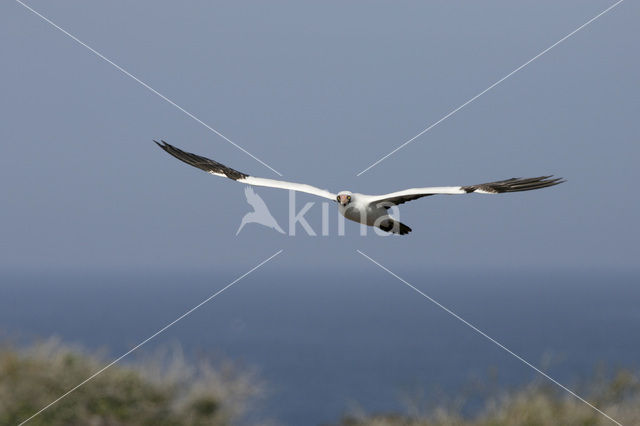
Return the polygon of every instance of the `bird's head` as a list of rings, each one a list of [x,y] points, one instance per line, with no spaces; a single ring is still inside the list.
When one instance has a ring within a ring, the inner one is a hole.
[[[346,206],[352,201],[353,195],[351,192],[347,191],[342,191],[337,194],[337,201],[340,205],[345,206]]]

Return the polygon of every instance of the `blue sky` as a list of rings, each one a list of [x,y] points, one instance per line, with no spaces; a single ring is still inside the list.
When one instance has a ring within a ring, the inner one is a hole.
[[[242,185],[206,175],[167,156],[150,141],[161,138],[184,149],[204,155],[252,175],[273,178],[277,175],[111,66],[14,1],[0,4],[2,67],[0,186],[3,200],[0,212],[0,268],[238,268],[240,273],[282,248],[280,267],[370,268],[354,250],[359,249],[395,268],[485,267],[586,267],[625,268],[637,266],[640,204],[636,196],[639,156],[640,67],[637,2],[625,2],[362,176],[355,174],[611,5],[609,1],[461,2],[187,2],[46,2],[39,0],[28,4],[282,173],[283,178],[334,190],[380,193],[416,186],[471,184],[517,176],[560,175],[569,181],[553,189],[501,196],[431,197],[403,205],[400,218],[415,230],[409,237],[359,237],[357,224],[347,223],[347,237],[289,237],[255,225],[234,236],[241,218],[248,210]],[[282,225],[287,223],[288,195],[284,190],[256,189]],[[299,194],[298,202],[316,201],[307,220],[320,230],[320,199]]]

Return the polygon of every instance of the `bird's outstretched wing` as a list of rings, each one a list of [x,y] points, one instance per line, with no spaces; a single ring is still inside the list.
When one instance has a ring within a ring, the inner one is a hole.
[[[292,190],[311,194],[336,201],[336,194],[330,192],[310,185],[283,181],[256,177],[237,171],[213,160],[194,154],[183,151],[169,144],[164,141],[158,142],[154,140],[156,144],[169,154],[190,165],[196,167],[209,173],[218,176],[226,177],[235,181],[246,184],[256,186],[261,186]]]
[[[369,203],[377,205],[382,204],[386,207],[397,205],[426,196],[441,194],[465,194],[472,193],[493,194],[526,191],[553,186],[566,181],[562,178],[555,178],[551,175],[532,178],[513,178],[505,180],[474,185],[465,186],[432,187],[418,188],[414,188],[377,196],[370,196]]]

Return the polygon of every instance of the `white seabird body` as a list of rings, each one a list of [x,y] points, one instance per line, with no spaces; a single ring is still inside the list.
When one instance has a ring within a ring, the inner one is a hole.
[[[513,178],[505,180],[467,186],[453,186],[413,188],[381,195],[369,195],[342,191],[337,194],[310,185],[284,181],[254,177],[238,171],[205,157],[183,151],[163,141],[159,142],[153,141],[168,153],[186,163],[214,175],[224,177],[253,186],[263,186],[304,192],[338,202],[338,211],[347,219],[370,226],[374,226],[388,232],[403,235],[411,232],[411,228],[397,221],[388,214],[388,209],[411,200],[438,194],[467,194],[471,193],[492,194],[526,191],[548,187],[564,182],[563,178],[555,178],[551,175],[531,178]]]

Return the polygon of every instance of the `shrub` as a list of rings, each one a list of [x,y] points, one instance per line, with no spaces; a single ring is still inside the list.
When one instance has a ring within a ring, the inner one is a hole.
[[[208,361],[200,361],[194,368],[185,362],[181,350],[175,349],[169,353],[144,362],[130,365],[115,364],[31,420],[29,425],[81,425],[104,426],[148,425],[169,426],[186,425],[225,425],[242,416],[248,400],[260,394],[260,389],[251,375],[236,373],[234,367],[228,364],[215,368]],[[63,345],[54,339],[21,351],[6,344],[0,349],[0,424],[18,424],[80,383],[105,366],[106,362],[100,357]]]

